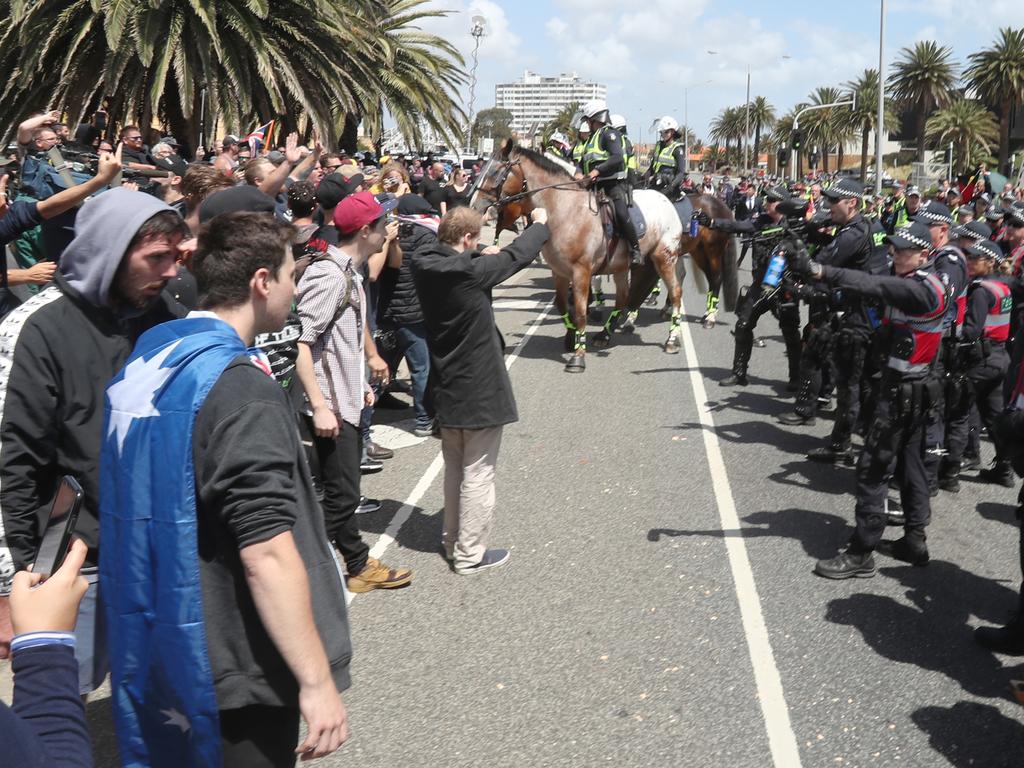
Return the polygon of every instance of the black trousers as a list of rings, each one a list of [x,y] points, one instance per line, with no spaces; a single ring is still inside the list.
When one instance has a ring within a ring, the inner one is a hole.
[[[849,447],[860,413],[862,385],[866,360],[870,345],[870,337],[863,332],[854,329],[842,328],[836,335],[833,350],[834,379],[836,386],[836,410],[834,423],[830,438],[831,446],[841,449]]]
[[[997,417],[1002,413],[1004,405],[1003,385],[1009,364],[1009,356],[1003,346],[994,344],[990,353],[985,360],[967,370],[966,375],[968,385],[966,393],[959,402],[950,405],[950,413],[946,431],[946,444],[947,454],[941,473],[955,476],[958,472],[969,437],[971,406],[976,404],[982,422],[985,426],[995,446],[997,461],[1005,460],[1005,452],[998,439],[994,425]]]
[[[300,713],[297,708],[257,705],[219,712],[223,761],[224,768],[294,768],[297,756],[294,751],[298,745]]]
[[[328,539],[333,542],[343,557],[348,574],[358,574],[366,565],[369,549],[361,537],[355,518],[355,512],[360,500],[362,440],[359,428],[339,419],[341,427],[337,438],[312,437],[321,475],[321,483],[324,493],[322,505]],[[306,417],[309,422],[308,426],[312,435],[311,417]]]
[[[798,381],[799,377],[801,348],[802,344],[799,307],[795,298],[791,301],[782,301],[778,294],[772,299],[762,299],[762,286],[767,264],[757,264],[753,271],[752,284],[737,311],[733,372],[738,375],[746,375],[753,346],[755,328],[760,317],[770,311],[776,314],[784,340],[788,358],[789,376],[790,381]]]
[[[915,387],[914,396],[919,404],[916,408],[901,408],[892,387],[883,387],[875,407],[873,419],[857,464],[856,530],[851,543],[851,550],[860,553],[873,551],[881,539],[886,527],[885,503],[889,482],[899,465],[900,498],[906,515],[906,535],[921,544],[926,540],[924,530],[930,521],[931,514],[928,482],[923,461],[923,449],[926,415],[924,409],[927,399],[923,383],[897,385],[897,389]],[[910,390],[904,389],[908,399]]]
[[[600,187],[608,197],[612,204],[614,213],[616,231],[622,238],[626,240],[630,248],[639,248],[636,230],[628,211],[629,191],[625,183],[609,183]]]

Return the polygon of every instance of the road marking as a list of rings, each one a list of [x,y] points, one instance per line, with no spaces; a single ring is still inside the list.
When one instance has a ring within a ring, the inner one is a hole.
[[[397,511],[388,526],[369,551],[369,557],[381,559],[388,547],[396,541],[402,527],[408,520],[417,505],[436,479],[444,464],[443,456],[440,449],[403,504]],[[507,371],[519,356],[529,340],[541,326],[554,306],[553,301],[548,303],[527,329],[517,345],[505,358],[505,366]],[[355,593],[346,593],[347,603],[350,604],[355,597]]]
[[[740,536],[724,536],[730,567],[734,581],[745,635],[774,765],[778,768],[799,768],[801,764],[796,738],[793,731],[778,669],[775,662],[744,538]],[[682,327],[682,338],[699,420],[703,428],[704,443],[723,532],[735,531],[742,533],[716,429],[710,408],[689,325],[684,323]]]

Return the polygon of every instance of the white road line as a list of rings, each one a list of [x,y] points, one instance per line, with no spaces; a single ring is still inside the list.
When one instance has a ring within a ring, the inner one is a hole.
[[[798,746],[792,727],[780,677],[774,658],[744,538],[726,535],[724,539],[739,604],[741,617],[773,761],[776,768],[799,768],[801,764]],[[689,325],[684,323],[682,327],[682,337],[699,419],[703,429],[704,443],[723,532],[742,533],[714,421],[712,416]]]
[[[408,520],[417,505],[436,479],[444,464],[440,449],[405,501],[395,514],[387,528],[369,551],[369,557],[380,559],[391,544],[395,543],[402,527]],[[516,347],[505,357],[505,368],[509,370],[529,340],[541,326],[554,306],[553,302],[549,302],[526,330]],[[355,596],[354,593],[347,593],[347,601],[350,605]]]

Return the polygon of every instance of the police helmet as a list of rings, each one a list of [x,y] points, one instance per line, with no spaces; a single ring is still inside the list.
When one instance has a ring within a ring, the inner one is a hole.
[[[617,114],[611,114],[609,122],[610,127],[616,130],[625,131],[627,126],[626,118],[624,116]]]
[[[584,117],[591,120],[595,120],[599,122],[607,124],[609,121],[609,114],[606,102],[602,100],[597,99],[586,102],[582,107],[581,111]]]
[[[571,144],[570,140],[564,134],[559,131],[555,131],[549,138],[549,143],[556,144],[564,148],[568,148]]]
[[[590,128],[589,121],[585,118],[581,118],[578,124],[577,128],[578,132],[585,133],[590,133]]]
[[[679,129],[679,125],[677,121],[670,116],[663,116],[655,121],[653,127],[659,134],[667,130],[678,131]]]

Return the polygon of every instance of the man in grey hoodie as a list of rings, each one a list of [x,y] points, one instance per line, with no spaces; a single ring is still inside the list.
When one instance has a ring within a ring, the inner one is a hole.
[[[93,198],[82,206],[77,216],[74,239],[64,252],[53,284],[11,312],[0,325],[0,656],[4,658],[11,635],[7,597],[14,572],[32,563],[41,538],[40,528],[62,475],[73,475],[84,489],[84,499],[75,534],[90,548],[83,572],[91,587],[81,605],[76,632],[76,652],[83,695],[98,687],[106,673],[102,626],[97,626],[98,488],[105,387],[128,357],[140,333],[181,313],[162,290],[175,275],[188,233],[183,220],[170,207],[148,195],[119,188]]]

